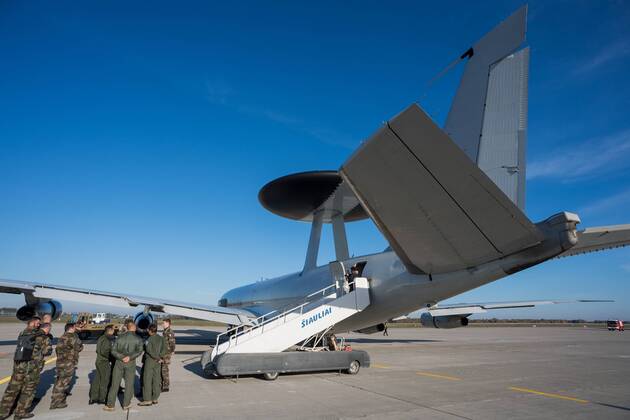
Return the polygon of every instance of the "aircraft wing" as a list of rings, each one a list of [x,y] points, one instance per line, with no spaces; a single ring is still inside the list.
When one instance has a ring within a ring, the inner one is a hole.
[[[414,104],[386,124],[361,146],[340,168],[340,174],[359,200],[364,208],[410,272],[436,274],[468,268],[508,255],[539,243],[542,239],[542,234],[517,206],[489,179],[427,114]]]
[[[619,225],[602,227],[588,228],[577,233],[578,237],[578,243],[570,249],[559,255],[559,257],[564,257],[599,251],[619,247],[624,247],[630,245],[630,223],[623,225]]]
[[[210,306],[136,296],[124,294],[91,290],[33,282],[26,282],[0,279],[0,293],[23,294],[30,298],[80,302],[90,304],[129,308],[143,306],[154,312],[158,312],[233,325],[250,324],[256,315],[245,310],[215,306]]]
[[[466,316],[478,313],[484,313],[489,310],[502,309],[527,308],[543,305],[552,304],[577,303],[614,302],[611,300],[588,300],[565,301],[546,300],[534,301],[500,302],[491,303],[463,304],[454,304],[436,305],[428,309],[428,312],[433,316],[440,316],[459,315]]]

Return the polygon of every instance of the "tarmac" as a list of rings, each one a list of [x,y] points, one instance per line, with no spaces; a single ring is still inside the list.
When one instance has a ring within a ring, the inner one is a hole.
[[[201,327],[178,327],[174,325],[178,343],[171,367],[171,391],[161,395],[159,405],[139,408],[135,399],[130,410],[124,412],[118,404],[114,413],[104,412],[99,405],[88,405],[88,392],[95,359],[95,341],[88,341],[81,356],[67,409],[49,411],[50,397],[54,380],[54,358],[45,366],[33,411],[39,419],[140,419],[283,418],[444,419],[529,419],[568,418],[630,419],[630,333],[609,332],[604,328],[558,327],[522,327],[462,328],[451,330],[389,328],[389,336],[348,334],[348,342],[353,348],[369,351],[373,365],[352,376],[336,372],[280,376],[276,381],[266,381],[257,377],[207,379],[202,376],[199,358],[217,332]],[[0,323],[0,391],[4,391],[12,370],[12,358],[16,336],[24,325],[17,323]],[[62,326],[55,324],[53,334],[59,337]]]

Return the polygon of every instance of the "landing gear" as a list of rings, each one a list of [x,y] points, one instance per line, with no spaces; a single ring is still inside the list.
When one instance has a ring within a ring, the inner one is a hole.
[[[219,378],[221,376],[216,372],[216,367],[214,363],[210,362],[211,363],[208,363],[204,366],[203,371],[205,377],[211,379]]]
[[[346,373],[350,375],[354,375],[358,373],[360,369],[360,365],[359,361],[355,360],[353,360],[348,367],[348,368],[346,371]]]

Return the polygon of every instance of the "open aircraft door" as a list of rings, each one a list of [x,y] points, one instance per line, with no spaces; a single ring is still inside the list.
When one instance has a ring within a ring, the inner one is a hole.
[[[331,273],[332,277],[335,282],[336,286],[337,296],[343,295],[343,286],[347,281],[345,266],[339,261],[334,261],[329,263],[329,269]]]

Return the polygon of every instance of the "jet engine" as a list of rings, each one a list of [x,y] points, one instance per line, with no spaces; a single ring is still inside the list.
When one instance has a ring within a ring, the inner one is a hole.
[[[365,328],[355,331],[356,332],[364,334],[371,334],[384,331],[385,327],[386,326],[382,323],[366,328]]]
[[[467,316],[456,315],[438,316],[432,316],[430,313],[426,312],[422,314],[420,320],[423,327],[446,329],[459,328],[457,327],[467,326],[469,322]]]
[[[133,319],[139,333],[145,333],[149,326],[154,323],[155,319],[152,313],[147,311],[143,311],[136,314]]]
[[[17,310],[16,317],[21,321],[26,321],[35,315],[42,316],[45,314],[50,314],[53,321],[61,317],[62,311],[62,305],[60,302],[53,300],[48,301],[39,301],[33,304],[27,304]]]

